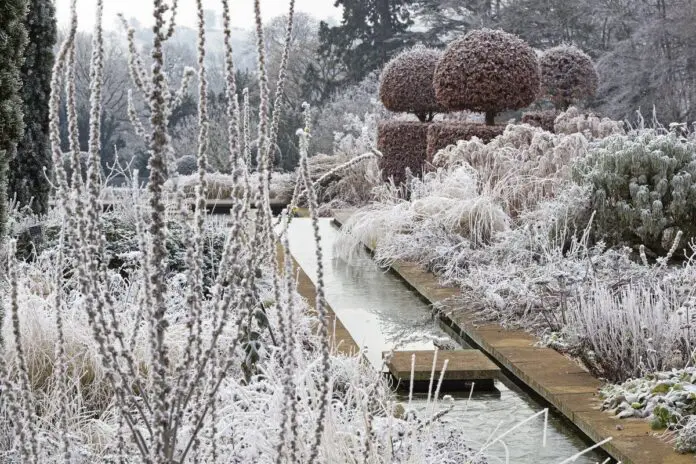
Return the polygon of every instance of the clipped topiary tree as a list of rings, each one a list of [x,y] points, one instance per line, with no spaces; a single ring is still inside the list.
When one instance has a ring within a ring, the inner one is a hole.
[[[6,232],[7,218],[8,169],[10,160],[14,158],[16,151],[16,144],[22,138],[23,130],[23,123],[20,70],[23,62],[23,54],[27,39],[27,34],[23,23],[26,15],[26,0],[3,0],[0,4],[0,242],[4,237]]]
[[[378,161],[384,180],[393,179],[396,184],[402,184],[406,179],[406,169],[410,170],[413,175],[420,175],[426,158],[428,129],[431,125],[435,113],[447,111],[437,101],[433,84],[434,71],[441,57],[441,52],[421,45],[418,45],[395,56],[385,67],[381,75],[379,92],[380,98],[386,109],[396,112],[406,112],[416,115],[421,122],[396,120],[381,122],[378,126],[377,146],[383,155]]]
[[[598,85],[598,75],[590,57],[575,46],[561,45],[545,51],[540,58],[541,81],[543,94],[551,100],[557,108],[564,111],[579,100],[593,97],[596,93]]]
[[[503,111],[518,109],[528,106],[537,98],[540,90],[540,76],[538,60],[533,50],[527,43],[515,36],[500,30],[481,29],[472,31],[462,38],[451,43],[445,51],[435,70],[434,85],[437,100],[442,106],[451,111],[467,110],[485,113],[486,125],[495,125],[495,115]]]
[[[678,231],[684,233],[680,243],[681,249],[696,238],[696,142],[679,137],[676,133],[661,134],[652,129],[624,135],[613,135],[596,142],[585,157],[580,158],[574,167],[574,178],[579,183],[589,185],[592,190],[593,208],[596,212],[595,226],[598,237],[613,245],[644,245],[657,254],[663,254],[670,249]]]
[[[413,175],[420,175],[426,158],[428,129],[433,125],[431,124],[414,121],[389,120],[380,122],[378,126],[377,148],[383,155],[379,161],[379,166],[382,172],[382,176],[385,181],[392,179],[396,185],[402,184],[406,179],[406,168],[410,170]]]
[[[396,112],[404,112],[415,114],[421,122],[429,122],[433,120],[434,114],[446,111],[437,101],[433,84],[433,77],[434,71],[442,55],[441,51],[418,45],[396,55],[385,67],[381,75],[379,93],[382,102],[386,109]]]

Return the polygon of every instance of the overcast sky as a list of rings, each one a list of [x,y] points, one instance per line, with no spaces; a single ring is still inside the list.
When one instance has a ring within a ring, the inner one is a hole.
[[[104,23],[106,28],[114,28],[116,23],[116,13],[123,13],[127,18],[134,17],[144,24],[151,25],[152,7],[152,0],[104,0]],[[296,0],[296,10],[307,12],[320,19],[331,17],[338,18],[340,14],[340,10],[334,7],[334,0]],[[253,0],[230,0],[233,26],[250,29],[254,23],[253,10]],[[77,0],[79,28],[91,30],[94,24],[94,0]],[[179,11],[177,23],[191,27],[195,27],[195,0],[179,0]],[[265,19],[287,13],[289,0],[261,0],[261,10]],[[56,0],[57,14],[59,27],[67,26],[69,19],[70,0]],[[203,0],[205,9],[213,9],[221,13],[220,0]]]

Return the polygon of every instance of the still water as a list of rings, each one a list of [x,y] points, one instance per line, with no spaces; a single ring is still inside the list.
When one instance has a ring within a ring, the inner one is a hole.
[[[358,344],[366,348],[368,360],[377,368],[382,368],[382,352],[392,349],[433,349],[433,343],[456,345],[439,326],[436,319],[432,318],[429,306],[397,277],[377,267],[367,253],[363,252],[349,264],[335,255],[333,245],[339,232],[329,219],[320,219],[321,244],[324,252],[325,288],[327,301]],[[468,401],[468,394],[454,395],[457,400],[456,408],[443,418],[444,422],[461,431],[468,437],[467,445],[475,449],[543,409],[542,405],[507,379],[495,383],[500,393],[477,393]],[[546,447],[542,446],[543,417],[539,417],[504,438],[512,464],[558,464],[591,445],[562,416],[551,413],[549,417]],[[294,219],[289,230],[290,251],[312,281],[316,283],[316,260],[310,219]],[[505,451],[502,445],[497,444],[485,451],[490,463],[505,462]],[[575,463],[590,464],[603,462],[608,456],[600,452],[592,452],[578,458]],[[414,396],[414,409],[425,408],[425,396]]]

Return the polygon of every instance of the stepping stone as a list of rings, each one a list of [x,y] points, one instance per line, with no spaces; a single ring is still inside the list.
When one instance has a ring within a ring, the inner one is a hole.
[[[494,380],[500,377],[500,368],[479,350],[468,349],[466,350],[438,351],[433,386],[434,390],[440,377],[445,360],[448,360],[448,365],[444,375],[441,391],[469,391],[473,383],[475,390],[495,390]],[[415,354],[414,379],[414,392],[428,391],[433,363],[434,351],[430,350],[393,352],[386,364],[390,374],[397,383],[398,388],[408,390],[410,382],[412,358]],[[390,353],[386,352],[382,355],[385,357]]]

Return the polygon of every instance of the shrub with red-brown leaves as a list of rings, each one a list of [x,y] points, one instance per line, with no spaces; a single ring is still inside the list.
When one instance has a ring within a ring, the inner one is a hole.
[[[540,64],[543,94],[551,100],[559,109],[564,110],[579,100],[585,99],[595,95],[598,87],[598,75],[590,57],[575,46],[561,45],[545,51],[540,58]]]
[[[432,162],[434,156],[438,151],[451,145],[456,145],[459,140],[470,140],[474,137],[481,139],[484,143],[488,143],[496,137],[502,134],[505,130],[505,126],[500,125],[492,126],[474,123],[441,122],[431,123],[428,128],[427,133],[427,158],[428,162]]]
[[[392,177],[397,185],[403,183],[406,178],[405,171],[408,167],[413,175],[421,175],[426,156],[428,128],[434,124],[425,122],[392,120],[380,122],[378,127],[377,148],[384,155],[380,158],[379,166],[382,171],[382,176],[385,181]]]
[[[530,125],[534,127],[538,127],[551,133],[555,133],[554,127],[555,121],[560,112],[553,110],[528,112],[523,115],[521,122]]]
[[[519,109],[527,106],[537,98],[540,90],[540,75],[538,61],[534,52],[528,44],[514,35],[498,30],[483,29],[472,31],[462,38],[451,43],[447,48],[437,66],[434,77],[434,86],[438,102],[450,111],[468,110],[486,113],[486,124],[493,125],[495,115],[505,110]]]
[[[446,110],[437,102],[433,85],[433,75],[438,62],[442,55],[441,51],[418,45],[396,55],[385,67],[381,75],[379,92],[381,101],[388,110],[396,112],[405,112],[415,114],[422,121],[431,121],[435,113],[440,113]]]

